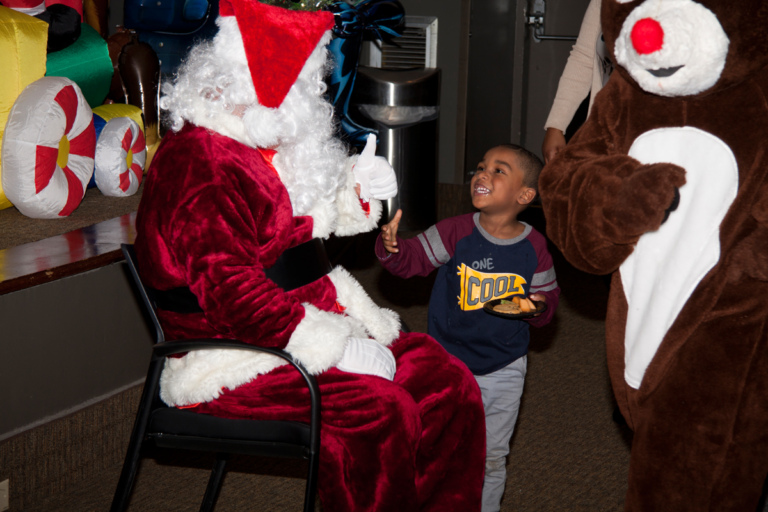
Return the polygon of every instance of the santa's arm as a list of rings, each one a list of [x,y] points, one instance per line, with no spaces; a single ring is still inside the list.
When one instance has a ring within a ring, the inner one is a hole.
[[[197,192],[174,211],[173,235],[168,237],[191,290],[196,296],[209,324],[224,337],[233,338],[257,345],[284,349],[298,358],[313,373],[318,373],[335,365],[341,357],[349,336],[359,334],[360,330],[339,315],[301,303],[266,277],[251,210],[253,203],[248,204],[237,194],[228,193],[229,188],[220,186],[211,186]],[[272,204],[266,196],[261,204]]]
[[[622,147],[622,134],[617,128],[621,123],[603,116],[600,108],[618,104],[617,98],[611,97],[611,91],[603,90],[588,121],[556,158],[544,167],[540,177],[539,187],[547,224],[547,234],[572,264],[585,271],[604,275],[616,270],[630,253],[640,236],[659,227],[676,196],[676,190],[685,183],[684,170],[678,166],[665,163],[645,165],[626,154]]]

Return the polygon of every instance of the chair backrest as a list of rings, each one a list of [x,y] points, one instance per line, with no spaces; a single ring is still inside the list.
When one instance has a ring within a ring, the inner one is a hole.
[[[143,302],[145,309],[153,324],[155,331],[155,342],[158,343],[165,341],[165,336],[156,313],[156,306],[154,302],[151,298],[140,277],[135,251],[133,244],[122,244],[121,248],[130,272],[132,276],[134,284]]]
[[[153,347],[151,360],[119,482],[114,496],[111,510],[117,512],[127,508],[138,467],[144,441],[151,439],[156,446],[164,448],[203,450],[217,452],[216,462],[210,476],[201,510],[212,510],[220,489],[228,454],[240,453],[274,457],[287,457],[308,459],[307,485],[305,489],[304,512],[314,511],[319,465],[321,395],[316,379],[286,351],[270,347],[262,347],[230,339],[195,339],[164,342],[164,334],[156,313],[158,301],[164,311],[163,292],[144,285],[140,277],[134,246],[130,244],[122,244],[121,248],[138,293],[155,328],[157,344]],[[159,397],[160,380],[167,357],[192,351],[212,348],[224,350],[231,349],[255,351],[281,358],[296,369],[301,375],[309,391],[310,405],[310,424],[292,421],[272,420],[264,421],[222,418],[166,406]]]

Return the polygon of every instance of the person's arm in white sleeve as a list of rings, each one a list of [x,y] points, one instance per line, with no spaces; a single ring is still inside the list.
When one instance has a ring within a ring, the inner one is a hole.
[[[600,14],[600,0],[591,0],[585,13],[578,37],[572,49],[560,79],[555,98],[545,125],[546,132],[542,150],[546,164],[565,144],[565,132],[580,105],[590,92],[593,85],[593,70],[596,58],[596,45],[601,33]]]

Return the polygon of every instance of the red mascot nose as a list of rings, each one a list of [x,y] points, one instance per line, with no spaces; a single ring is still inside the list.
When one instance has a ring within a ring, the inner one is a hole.
[[[631,40],[634,47],[638,54],[648,54],[653,53],[661,49],[663,45],[664,36],[664,32],[659,22],[651,18],[645,18],[636,22],[631,32]]]

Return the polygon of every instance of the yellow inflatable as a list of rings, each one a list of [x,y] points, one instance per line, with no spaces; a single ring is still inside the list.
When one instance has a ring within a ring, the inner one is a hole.
[[[0,83],[0,140],[3,136],[7,119],[14,102],[27,85],[44,76],[46,69],[46,51],[48,27],[47,23],[31,16],[0,6],[0,69],[4,73]],[[0,210],[12,206],[0,184]],[[0,177],[2,174],[2,160],[0,160]]]

